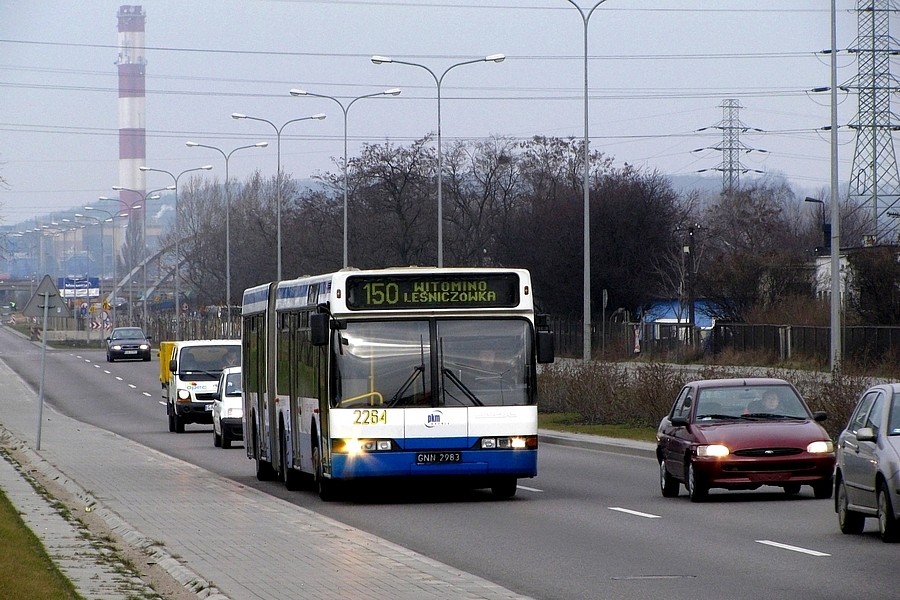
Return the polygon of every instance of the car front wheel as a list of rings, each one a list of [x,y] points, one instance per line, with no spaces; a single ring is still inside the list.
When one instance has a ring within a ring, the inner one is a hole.
[[[669,474],[664,460],[659,460],[660,470],[660,486],[663,497],[677,497],[679,492],[680,483]]]
[[[883,484],[878,486],[878,513],[879,531],[882,541],[889,543],[897,542],[900,537],[900,524],[894,516],[889,489]]]
[[[832,478],[816,484],[812,486],[815,499],[828,499],[832,497],[834,485]]]
[[[704,484],[694,468],[693,461],[689,461],[687,467],[686,486],[691,502],[700,502],[706,499],[709,487]]]
[[[865,519],[864,515],[849,509],[849,502],[845,483],[840,479],[837,488],[837,507],[839,526],[842,533],[847,534],[859,534],[863,532]]]

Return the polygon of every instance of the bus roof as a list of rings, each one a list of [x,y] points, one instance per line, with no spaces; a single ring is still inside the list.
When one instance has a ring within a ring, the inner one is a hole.
[[[268,283],[244,291],[242,314],[252,314],[264,311],[273,293],[276,310],[292,310],[328,302],[332,313],[344,315],[385,311],[419,313],[423,310],[445,311],[481,309],[499,311],[532,311],[534,305],[530,274],[526,269],[480,267],[476,268],[396,267],[370,270],[346,269],[327,274],[303,277],[279,282],[274,287]]]

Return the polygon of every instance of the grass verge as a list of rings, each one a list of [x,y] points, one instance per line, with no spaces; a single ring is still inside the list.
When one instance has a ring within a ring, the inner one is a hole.
[[[619,438],[639,441],[656,442],[656,429],[644,428],[613,424],[587,424],[581,421],[579,414],[574,413],[538,413],[538,424],[539,428],[572,433],[577,433]]]
[[[49,557],[40,541],[26,525],[6,495],[0,489],[0,598],[14,598],[18,600],[78,600],[82,598],[76,591],[73,585],[61,572]]]

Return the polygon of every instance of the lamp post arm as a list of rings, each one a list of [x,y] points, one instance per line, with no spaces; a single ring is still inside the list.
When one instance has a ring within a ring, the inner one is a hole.
[[[584,128],[583,149],[584,153],[583,196],[583,238],[584,242],[583,259],[583,362],[589,362],[592,355],[591,332],[591,272],[590,249],[590,165],[589,136],[589,90],[588,67],[588,27],[590,19],[594,11],[607,0],[598,0],[587,13],[573,0],[565,0],[570,4],[575,7],[578,11],[583,23],[583,106]]]

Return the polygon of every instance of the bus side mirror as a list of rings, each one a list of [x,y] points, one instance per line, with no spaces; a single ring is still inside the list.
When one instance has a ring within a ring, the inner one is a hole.
[[[554,337],[552,331],[543,331],[539,330],[537,333],[537,362],[541,364],[546,364],[553,363],[555,359],[554,354]]]
[[[169,362],[169,371],[173,373],[177,372],[177,366],[176,359],[171,359]]]
[[[310,315],[310,333],[312,346],[323,346],[328,344],[330,331],[329,330],[329,316],[324,313],[314,313]]]

